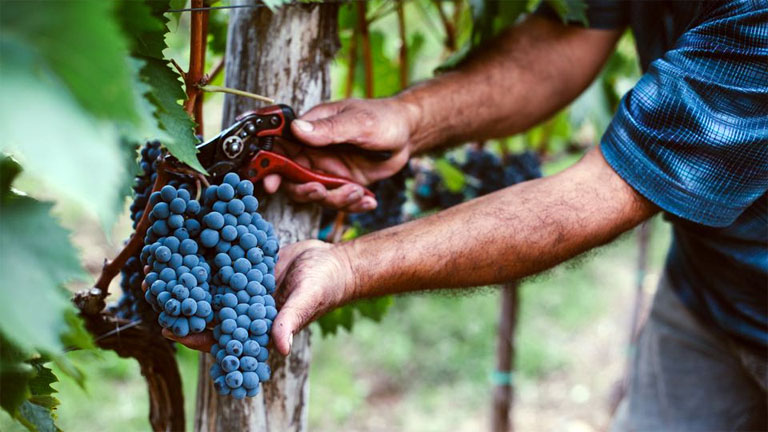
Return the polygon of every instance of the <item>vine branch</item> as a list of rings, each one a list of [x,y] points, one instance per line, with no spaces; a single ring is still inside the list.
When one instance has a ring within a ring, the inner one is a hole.
[[[203,99],[203,93],[199,86],[204,81],[204,70],[206,49],[207,47],[206,41],[209,14],[209,10],[193,10],[191,14],[190,43],[190,57],[189,70],[183,75],[187,95],[187,99],[184,105],[185,110],[194,118],[197,124],[195,132],[199,135],[203,135],[203,113],[202,109]],[[191,5],[192,8],[204,8],[204,0],[192,0]]]
[[[451,21],[447,16],[441,5],[440,0],[432,0],[437,10],[445,31],[445,45],[446,49],[450,52],[456,51],[456,34],[454,25]]]
[[[108,288],[111,281],[117,276],[127,260],[138,252],[143,245],[144,237],[149,226],[149,214],[151,210],[149,201],[148,200],[141,218],[138,223],[135,232],[123,248],[114,259],[105,262],[101,273],[94,286],[101,290],[100,296],[102,300],[108,296]],[[157,172],[157,176],[152,191],[153,192],[157,191],[165,185],[168,181],[168,174],[162,161],[158,163]]]

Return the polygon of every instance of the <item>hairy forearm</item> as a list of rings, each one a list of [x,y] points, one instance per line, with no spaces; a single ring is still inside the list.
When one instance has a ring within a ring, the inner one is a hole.
[[[508,30],[475,54],[460,68],[408,89],[396,97],[408,107],[413,119],[411,126],[412,153],[420,153],[443,145],[509,135],[523,131],[547,118],[573,100],[594,78],[604,63],[620,33],[616,31],[592,30],[566,26],[534,15],[515,27]]]
[[[557,175],[516,185],[425,218],[375,233],[338,246],[338,251],[348,262],[353,276],[348,282],[348,299],[427,289],[478,286],[510,281],[542,271],[596,246],[606,243],[656,212],[656,208],[633,190],[606,164],[598,150],[593,150],[578,164]]]

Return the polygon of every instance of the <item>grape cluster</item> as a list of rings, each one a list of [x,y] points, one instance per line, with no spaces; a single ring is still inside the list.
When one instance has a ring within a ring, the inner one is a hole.
[[[213,304],[217,313],[218,323],[212,332],[217,342],[210,351],[217,359],[210,372],[216,390],[223,395],[230,394],[237,399],[256,395],[259,390],[259,382],[269,379],[271,372],[266,362],[268,355],[266,346],[269,341],[268,333],[277,312],[272,294],[275,289],[274,267],[277,261],[279,245],[272,225],[263,219],[257,211],[259,203],[253,195],[253,184],[248,180],[241,181],[235,173],[225,175],[222,185],[209,187],[204,194],[204,203],[210,211],[202,219],[204,229],[200,235],[201,243],[215,254],[212,262],[214,271],[211,281],[214,295]]]
[[[228,173],[220,185],[211,185],[203,191],[201,202],[192,199],[186,190],[167,186],[149,196],[151,226],[147,233],[141,254],[142,262],[152,268],[144,280],[148,288],[145,299],[159,314],[158,323],[180,337],[200,332],[214,322],[213,335],[216,341],[211,350],[217,361],[210,371],[216,390],[223,395],[229,394],[238,399],[258,394],[260,382],[269,379],[271,372],[267,364],[269,332],[277,311],[272,293],[275,289],[274,268],[278,258],[279,243],[272,225],[263,219],[257,211],[259,203],[253,195],[254,187],[250,181],[242,180],[234,173]]]
[[[351,224],[358,226],[365,232],[377,231],[392,226],[397,225],[403,222],[403,206],[406,201],[406,181],[412,174],[408,164],[393,176],[371,185],[370,190],[375,193],[378,206],[374,210],[367,212],[348,215]]]
[[[189,334],[202,332],[213,318],[212,301],[208,279],[211,268],[200,253],[198,242],[194,238],[200,231],[200,225],[196,218],[201,210],[200,203],[192,198],[186,189],[177,189],[173,186],[167,184],[159,191],[152,193],[148,199],[153,208],[148,218],[152,224],[147,232],[141,254],[142,263],[149,266],[151,270],[144,278],[147,288],[145,298],[155,311],[159,313],[158,322],[163,328],[169,328],[177,337],[183,337]]]
[[[442,179],[439,174],[432,170],[422,167],[415,169],[413,194],[414,200],[422,211],[426,211],[437,208],[447,208],[463,202],[464,198],[462,193],[453,192],[444,186]]]
[[[136,228],[143,214],[157,176],[156,169],[161,150],[160,141],[148,141],[140,152],[141,158],[139,162],[140,174],[135,177],[133,188],[134,200],[130,207],[130,216],[133,223],[133,228]]]
[[[512,155],[507,155],[503,160],[493,153],[485,149],[472,148],[467,150],[465,162],[461,164],[452,159],[453,164],[459,167],[465,175],[466,184],[462,191],[458,192],[451,191],[444,185],[441,176],[429,169],[421,168],[415,172],[414,197],[421,210],[425,211],[436,208],[447,208],[467,200],[475,198],[524,181],[540,177],[541,173],[538,157],[534,153],[529,151]]]

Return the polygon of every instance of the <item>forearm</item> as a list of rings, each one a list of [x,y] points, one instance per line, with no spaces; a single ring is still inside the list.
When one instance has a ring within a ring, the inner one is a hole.
[[[477,286],[506,282],[542,271],[594,247],[605,243],[653,214],[657,209],[633,190],[605,163],[599,151],[594,150],[575,166],[555,176],[527,182],[466,203],[428,217],[372,234],[338,246],[338,252],[347,259],[353,276],[348,282],[348,299],[427,289]]]
[[[412,153],[424,152],[441,145],[509,135],[523,131],[545,119],[574,99],[594,78],[610,53],[620,33],[615,31],[591,30],[566,26],[556,22],[533,16],[505,32],[481,51],[472,56],[461,68],[415,86],[398,95],[396,99],[403,102],[413,116],[411,141]]]

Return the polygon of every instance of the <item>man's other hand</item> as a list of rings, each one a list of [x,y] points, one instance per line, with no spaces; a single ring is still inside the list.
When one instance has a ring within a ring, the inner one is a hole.
[[[281,146],[283,151],[299,163],[314,170],[348,178],[364,186],[395,174],[406,164],[411,154],[410,143],[412,125],[416,123],[417,108],[396,98],[370,100],[351,99],[318,105],[292,123],[292,134],[308,145],[302,146],[286,144]],[[348,185],[329,190],[319,183],[313,182],[300,184],[284,182],[279,175],[273,174],[264,179],[265,190],[272,194],[282,185],[285,191],[297,202],[317,202],[325,206],[349,212],[359,212],[373,210],[377,204],[373,197],[364,197],[362,187],[355,185]],[[358,154],[335,152],[323,147],[343,143],[349,143],[371,151],[390,151],[393,157],[383,162],[372,161]]]

